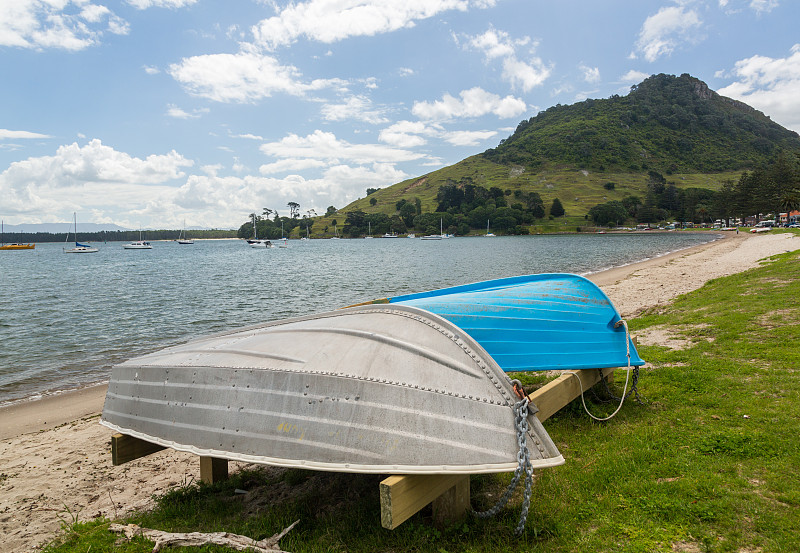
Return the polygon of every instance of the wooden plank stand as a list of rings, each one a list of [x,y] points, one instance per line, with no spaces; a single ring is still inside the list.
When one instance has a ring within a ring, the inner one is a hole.
[[[128,435],[119,433],[112,435],[111,439],[112,455],[112,465],[117,466],[165,449],[165,447]],[[224,459],[200,456],[200,478],[205,483],[212,484],[227,479],[228,475],[228,461]]]
[[[451,523],[464,517],[470,510],[470,474],[428,475],[392,475],[380,482],[381,523],[384,528],[394,529],[426,506],[432,504],[434,521],[441,525]],[[601,380],[601,372],[596,369],[583,369],[564,374],[528,395],[529,400],[538,407],[537,417],[542,423],[580,395],[582,389],[586,391]],[[123,434],[114,434],[112,438],[112,462],[116,466],[159,451],[165,447]],[[200,456],[200,476],[202,481],[211,484],[228,478],[228,461],[224,459]],[[615,369],[602,369],[602,376],[611,380]]]

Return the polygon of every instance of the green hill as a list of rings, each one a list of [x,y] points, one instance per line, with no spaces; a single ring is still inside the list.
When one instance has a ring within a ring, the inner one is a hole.
[[[597,100],[590,99],[570,106],[554,106],[519,124],[514,134],[482,155],[485,159],[504,165],[520,164],[532,169],[554,163],[567,164],[593,171],[642,171],[655,170],[661,173],[707,173],[752,169],[764,163],[780,149],[800,149],[800,139],[796,133],[782,127],[760,112],[741,102],[720,96],[700,80],[685,74],[678,77],[658,74],[633,87],[628,96]]]

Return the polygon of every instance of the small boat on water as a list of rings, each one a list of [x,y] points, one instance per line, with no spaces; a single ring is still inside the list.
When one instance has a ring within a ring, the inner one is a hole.
[[[137,241],[133,241],[123,246],[124,249],[134,249],[143,250],[148,249],[146,250],[152,249],[152,245],[147,241],[139,240]]]
[[[0,222],[0,251],[30,250],[35,248],[35,244],[31,243],[14,243],[6,244],[4,241],[4,222]]]
[[[123,246],[124,249],[139,250],[147,250],[152,249],[152,245],[147,241],[142,240],[142,232],[140,228],[139,235],[139,241],[133,241]]]
[[[77,222],[76,213],[74,213],[74,224],[75,246],[71,248],[64,247],[63,251],[66,253],[95,253],[99,251],[99,249],[90,245],[81,243],[77,241]],[[69,240],[69,230],[66,237],[65,242]]]
[[[185,220],[184,222],[184,226],[180,233],[178,238],[177,241],[178,244],[186,245],[190,245],[194,244],[194,240],[191,239],[186,236],[185,229]]]
[[[115,431],[168,447],[205,456],[290,467],[343,472],[407,474],[484,473],[514,471],[518,466],[519,444],[514,424],[515,388],[506,371],[604,367],[642,364],[611,302],[592,282],[575,275],[532,275],[383,299],[334,311],[261,324],[188,342],[116,365],[112,371],[101,423]],[[565,461],[530,407],[527,440],[533,469],[558,465]]]

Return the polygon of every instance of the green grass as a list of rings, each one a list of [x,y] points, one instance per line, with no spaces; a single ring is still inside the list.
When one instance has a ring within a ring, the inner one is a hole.
[[[603,552],[701,551],[706,552],[800,552],[800,441],[797,436],[800,417],[800,378],[797,345],[800,341],[800,257],[795,253],[778,256],[757,269],[712,281],[699,290],[679,298],[672,305],[648,312],[629,323],[633,334],[643,338],[656,326],[688,340],[683,350],[657,345],[638,348],[649,364],[641,371],[639,389],[646,403],[627,402],[618,415],[607,423],[595,423],[584,414],[578,399],[544,424],[566,458],[566,465],[537,473],[526,531],[520,539],[512,534],[519,515],[519,497],[495,519],[479,520],[471,517],[447,529],[433,527],[429,511],[422,511],[392,533],[380,527],[377,476],[266,469],[234,474],[228,482],[212,486],[190,485],[161,496],[154,510],[136,514],[122,521],[170,531],[230,531],[259,539],[273,535],[298,518],[302,522],[280,542],[283,549],[295,552],[372,551],[446,552],[450,551]],[[142,540],[115,546],[116,537],[107,532],[108,519],[66,526],[62,537],[47,552],[151,551],[152,545]],[[473,506],[486,508],[509,481],[509,475],[472,476],[471,487]],[[616,405],[588,402],[589,408],[599,414],[610,413]],[[545,382],[541,375],[526,377],[529,388]],[[229,551],[223,548],[204,547],[193,551]]]

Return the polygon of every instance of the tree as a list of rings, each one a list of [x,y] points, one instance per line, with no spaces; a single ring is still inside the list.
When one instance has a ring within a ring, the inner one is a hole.
[[[414,205],[407,202],[399,208],[399,215],[402,219],[407,228],[413,226],[413,220],[416,214],[416,209]]]
[[[366,191],[366,195],[368,196],[381,189],[379,188],[367,188]]]
[[[330,216],[336,213],[338,209],[333,206],[329,206],[327,209],[326,214],[326,216]]]
[[[800,192],[796,191],[791,191],[785,193],[779,200],[780,207],[787,213],[787,222],[789,222],[789,216],[791,212],[796,210],[800,210]]]
[[[562,204],[558,198],[555,198],[551,206],[550,211],[550,215],[554,217],[561,217],[565,215],[565,211]]]
[[[628,212],[624,205],[618,201],[612,201],[596,205],[590,209],[588,214],[597,225],[602,226],[608,226],[621,225],[628,217]]]
[[[288,202],[287,206],[290,208],[290,216],[291,218],[295,218],[299,216],[299,212],[300,204],[296,202]]]
[[[636,217],[638,209],[642,205],[642,201],[638,196],[628,195],[623,198],[622,203],[628,212],[631,217]]]
[[[372,206],[375,206],[377,203],[377,199],[373,197],[369,199],[371,207]]]

